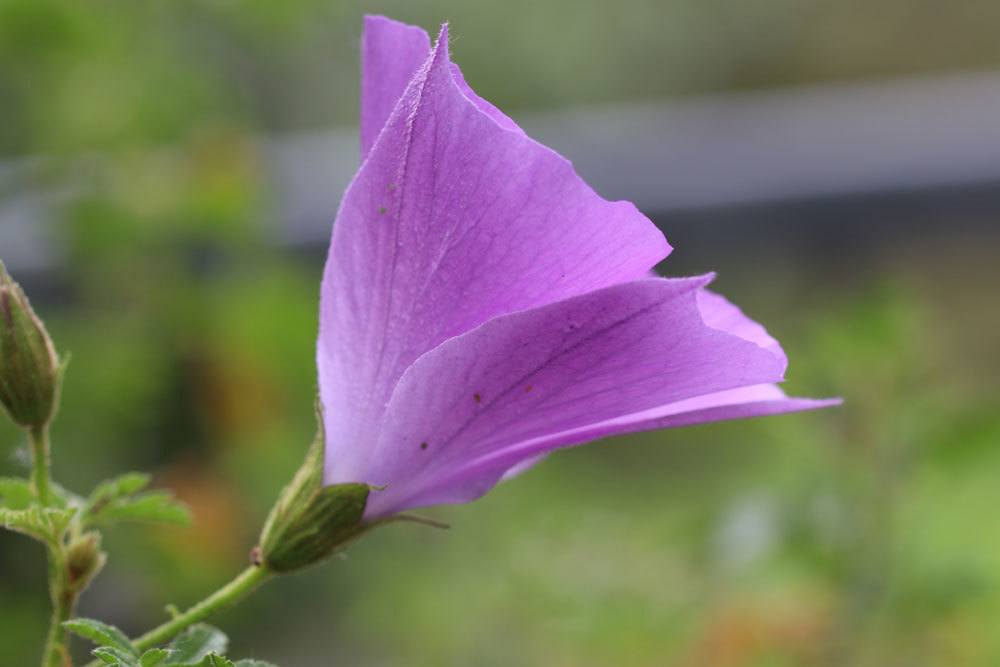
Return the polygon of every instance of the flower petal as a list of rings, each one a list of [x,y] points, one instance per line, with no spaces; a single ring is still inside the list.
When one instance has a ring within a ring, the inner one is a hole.
[[[457,64],[451,64],[453,78],[456,85],[469,100],[481,111],[491,118],[499,125],[505,129],[518,133],[524,134],[523,130],[510,118],[490,102],[479,96],[467,83],[461,70]]]
[[[548,453],[535,456],[522,461],[513,466],[504,472],[502,476],[502,481],[507,481],[515,478],[532,468],[548,457]]]
[[[775,384],[763,384],[708,394],[625,417],[615,422],[610,421],[600,425],[601,432],[593,437],[700,424],[710,422],[796,412],[840,405],[843,401],[838,398],[827,399],[789,398]]]
[[[843,402],[840,398],[826,399],[788,398],[776,384],[760,384],[703,395],[566,432],[560,433],[532,443],[531,447],[547,449],[575,444],[604,437],[642,431],[694,425],[711,422],[812,410],[839,405]],[[703,321],[706,325],[740,337],[768,350],[781,362],[783,370],[787,365],[787,359],[778,342],[758,323],[746,317],[740,309],[721,296],[706,289],[697,292],[697,305]],[[513,479],[546,458],[546,453],[521,461],[503,473],[502,480]]]
[[[366,158],[375,141],[410,81],[429,56],[431,45],[427,33],[418,27],[398,22],[383,16],[366,15],[364,19],[364,30],[362,40],[362,68],[360,128],[362,161]]]
[[[841,405],[843,399],[788,398],[780,388],[773,384],[763,384],[708,394],[633,414],[532,440],[522,444],[524,450],[547,452],[518,463],[501,474],[501,480],[508,480],[521,474],[542,460],[554,449],[590,442],[601,438],[638,432],[695,425],[714,422],[806,411]],[[485,475],[480,487],[485,492],[493,484],[486,484],[492,475]],[[513,458],[522,453],[512,448],[507,454]],[[441,502],[464,502],[477,496],[472,495],[467,498]]]
[[[750,387],[782,380],[784,357],[754,342],[706,325],[699,310],[701,289],[710,277],[684,279],[646,279],[614,286],[543,307],[499,317],[426,353],[405,372],[392,396],[371,468],[363,481],[388,487],[371,495],[366,516],[372,518],[420,505],[469,501],[488,490],[508,469],[555,448],[630,429],[628,422],[600,430],[610,421],[742,387]],[[693,409],[709,409],[712,403],[694,404]]]
[[[426,351],[497,316],[535,307],[641,277],[671,250],[659,230],[630,203],[604,201],[578,177],[567,160],[509,126],[458,83],[447,52],[447,32],[444,28],[434,50],[412,79],[345,195],[336,220],[322,287],[318,352],[319,383],[327,437],[327,483],[365,481],[385,405],[404,370]]]
[[[770,336],[763,326],[744,315],[741,309],[731,303],[723,297],[706,289],[699,292],[697,300],[699,310],[706,325],[728,332],[755,343],[769,350],[782,360],[783,364],[787,367],[787,358],[776,340]]]

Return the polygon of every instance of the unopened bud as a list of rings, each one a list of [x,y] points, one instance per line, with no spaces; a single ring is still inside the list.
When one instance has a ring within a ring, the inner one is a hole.
[[[20,286],[11,279],[4,266],[0,262],[0,401],[14,422],[26,428],[39,428],[45,426],[52,418],[57,400],[60,373],[59,364],[52,342],[41,320],[36,316]]]
[[[368,528],[362,520],[370,488],[367,484],[353,483],[323,486],[324,437],[321,428],[303,464],[291,482],[284,490],[270,514],[261,534],[259,545],[253,552],[255,564],[263,566],[276,573],[292,572],[324,560]]]
[[[87,532],[74,539],[68,546],[66,563],[68,587],[77,595],[84,590],[103,567],[106,561],[106,554],[100,550],[101,536],[96,532]]]

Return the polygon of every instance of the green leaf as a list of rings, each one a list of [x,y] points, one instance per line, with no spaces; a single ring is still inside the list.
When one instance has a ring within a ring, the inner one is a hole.
[[[136,472],[130,472],[117,477],[100,483],[88,497],[86,511],[93,511],[102,505],[124,497],[133,495],[146,488],[152,479],[149,474]]]
[[[88,524],[93,525],[121,522],[162,523],[185,525],[190,524],[190,512],[186,506],[173,498],[168,491],[154,491],[135,496],[116,499],[93,511],[86,519]]]
[[[25,479],[18,478],[0,477],[0,507],[5,507],[16,510],[25,509],[37,504],[36,498],[30,482]],[[51,489],[56,508],[63,509],[82,504],[82,499],[53,482]]]
[[[155,649],[150,649],[143,653],[140,659],[140,667],[156,667],[162,664],[165,659],[169,656],[169,651],[162,648],[153,648]]]
[[[30,484],[27,480],[15,478],[0,477],[0,507],[5,507],[12,510],[21,510],[26,509],[34,502],[34,494]]]
[[[104,525],[119,522],[169,523],[186,525],[191,521],[187,507],[176,501],[168,491],[157,491],[141,493],[149,484],[152,478],[146,473],[131,472],[100,483],[90,495],[84,504],[83,513],[84,524],[88,526]]]
[[[25,534],[52,545],[58,544],[68,525],[75,513],[74,509],[43,508],[36,506],[21,510],[12,510],[0,507],[0,523],[4,528]]]
[[[170,654],[166,661],[160,665],[182,665],[188,667],[200,667],[207,656],[212,653],[220,654],[225,652],[228,645],[228,639],[224,633],[214,627],[204,624],[199,624],[193,626],[175,639],[169,646]],[[211,663],[206,663],[212,667]]]
[[[140,667],[135,656],[115,647],[107,646],[102,646],[93,650],[92,654],[105,664],[114,667]]]
[[[102,648],[110,648],[134,658],[132,664],[136,664],[135,660],[140,656],[129,639],[122,631],[115,627],[92,619],[82,618],[76,618],[63,623],[63,627],[77,635],[90,641]],[[94,654],[98,655],[96,649]],[[113,654],[105,652],[109,655]]]
[[[214,653],[210,653],[197,667],[235,667],[233,662],[224,657]]]

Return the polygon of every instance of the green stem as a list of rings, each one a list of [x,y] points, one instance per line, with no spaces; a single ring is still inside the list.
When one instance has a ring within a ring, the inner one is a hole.
[[[61,624],[72,616],[78,593],[69,586],[64,547],[61,540],[48,544],[49,582],[50,596],[53,607],[51,620],[42,658],[42,667],[67,667],[71,664],[67,648],[67,634]],[[32,484],[39,503],[44,507],[52,506],[52,497],[50,471],[51,463],[48,427],[44,425],[30,428],[29,433],[33,453]]]
[[[186,611],[138,638],[133,642],[136,648],[140,651],[157,646],[172,638],[188,627],[207,618],[218,610],[236,603],[253,591],[272,575],[264,566],[250,566],[229,583]]]
[[[69,667],[71,663],[67,648],[67,632],[61,624],[72,617],[78,594],[68,585],[65,559],[58,545],[52,545],[49,550],[50,592],[53,608],[50,624],[42,659],[42,667]]]
[[[48,427],[44,426],[30,428],[29,434],[32,446],[33,457],[32,478],[33,484],[37,498],[42,506],[51,506],[52,502],[51,481],[50,474],[51,462]]]
[[[203,620],[219,610],[240,601],[274,574],[262,566],[250,566],[230,582],[186,611],[177,615],[165,623],[144,634],[133,641],[133,645],[140,651],[155,647],[166,642],[190,626]],[[87,667],[96,667],[102,663],[96,661],[88,663]]]

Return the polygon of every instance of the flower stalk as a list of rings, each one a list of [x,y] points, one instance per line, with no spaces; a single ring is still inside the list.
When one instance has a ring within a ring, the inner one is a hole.
[[[266,567],[252,564],[230,582],[187,610],[175,616],[168,621],[142,635],[133,642],[136,648],[141,651],[161,644],[171,639],[190,626],[204,620],[220,609],[230,606],[242,600],[273,575]]]
[[[206,619],[219,610],[237,604],[258,588],[262,584],[274,575],[265,567],[252,564],[231,581],[187,610],[176,614],[168,621],[140,636],[131,643],[139,651],[144,651],[169,641],[191,626]],[[86,667],[99,667],[103,664],[99,659],[87,663]]]
[[[296,571],[324,560],[347,543],[374,526],[364,524],[361,519],[370,487],[362,484],[323,486],[322,473],[324,438],[321,427],[301,467],[280,495],[263,527],[258,545],[251,551],[251,565],[230,582],[184,612],[174,614],[171,619],[132,641],[134,648],[141,651],[158,646],[170,640],[189,627],[206,619],[218,611],[241,601],[271,577]],[[91,661],[86,667],[99,667],[100,661]]]
[[[66,554],[62,544],[58,543],[48,546],[50,596],[52,605],[52,614],[41,663],[42,667],[72,667],[67,645],[68,634],[62,624],[72,617],[80,591],[71,585]]]
[[[32,458],[32,483],[37,499],[41,505],[47,507],[52,505],[51,476],[51,457],[48,424],[34,427],[29,430],[29,438],[31,442]]]

